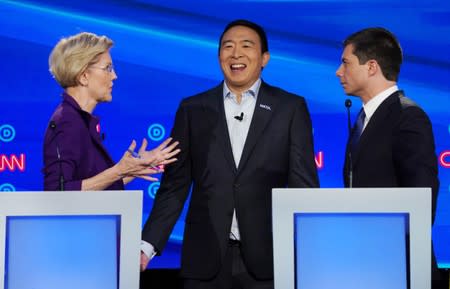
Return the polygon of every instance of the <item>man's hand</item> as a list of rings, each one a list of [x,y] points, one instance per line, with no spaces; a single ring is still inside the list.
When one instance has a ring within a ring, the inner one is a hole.
[[[140,270],[141,272],[145,271],[150,260],[150,259],[145,253],[141,251],[140,262]]]

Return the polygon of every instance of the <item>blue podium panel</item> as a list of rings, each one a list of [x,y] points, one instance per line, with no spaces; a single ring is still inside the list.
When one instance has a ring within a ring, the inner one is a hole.
[[[361,289],[409,289],[408,282],[409,262],[407,253],[408,249],[408,227],[409,221],[408,214],[398,213],[295,213],[294,218],[294,225],[296,285],[296,289]]]
[[[120,216],[112,215],[85,215],[83,216],[15,216],[6,218],[7,237],[6,242],[5,289],[22,289],[26,288],[35,289],[118,289],[120,234]]]

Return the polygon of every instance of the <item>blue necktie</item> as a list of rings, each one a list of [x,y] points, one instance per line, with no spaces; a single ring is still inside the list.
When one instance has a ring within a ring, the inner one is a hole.
[[[353,130],[351,141],[351,145],[352,153],[356,152],[356,151],[358,147],[360,137],[363,131],[365,116],[366,116],[365,113],[364,109],[362,108],[359,113]]]

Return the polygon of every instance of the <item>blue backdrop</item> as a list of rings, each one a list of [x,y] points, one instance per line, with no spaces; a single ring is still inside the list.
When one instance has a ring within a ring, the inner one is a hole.
[[[448,112],[450,101],[450,2],[433,0],[422,1],[382,0],[314,0],[310,1],[292,0],[279,1],[257,0],[213,1],[114,0],[0,1],[0,191],[42,190],[42,140],[49,118],[60,99],[61,89],[48,73],[48,55],[59,39],[83,31],[107,35],[116,42],[111,52],[118,77],[114,84],[112,103],[99,105],[94,113],[100,117],[102,130],[106,134],[105,145],[117,161],[133,139],[149,138],[153,147],[170,133],[174,114],[181,99],[217,85],[222,78],[217,59],[218,38],[227,22],[237,18],[246,18],[261,24],[268,33],[271,59],[262,76],[267,82],[303,96],[307,99],[313,122],[316,155],[321,185],[325,187],[342,187],[342,167],[347,128],[344,101],[346,97],[334,73],[340,63],[341,41],[351,33],[369,26],[383,26],[394,32],[400,40],[405,56],[399,83],[401,89],[424,108],[431,118],[436,140],[441,185],[436,222],[433,231],[434,244],[440,266],[450,267],[450,116]],[[178,267],[184,214],[174,229],[170,243],[162,256],[151,262],[151,267]],[[144,220],[148,216],[158,184],[135,181],[126,188],[144,190]],[[356,115],[361,103],[353,98],[352,118]]]

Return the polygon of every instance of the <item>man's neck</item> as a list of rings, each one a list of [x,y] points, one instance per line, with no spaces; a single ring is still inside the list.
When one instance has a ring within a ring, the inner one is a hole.
[[[379,84],[371,88],[369,88],[365,94],[360,96],[361,100],[364,104],[366,103],[382,92],[389,88],[394,86],[398,84],[394,81],[386,81],[384,82]]]
[[[242,100],[242,96],[244,92],[248,91],[250,89],[258,82],[259,78],[256,80],[248,86],[235,86],[231,85],[225,80],[226,87],[229,89],[231,93],[232,93],[236,96],[236,100],[238,104],[240,104]],[[255,93],[257,92],[256,90]]]

